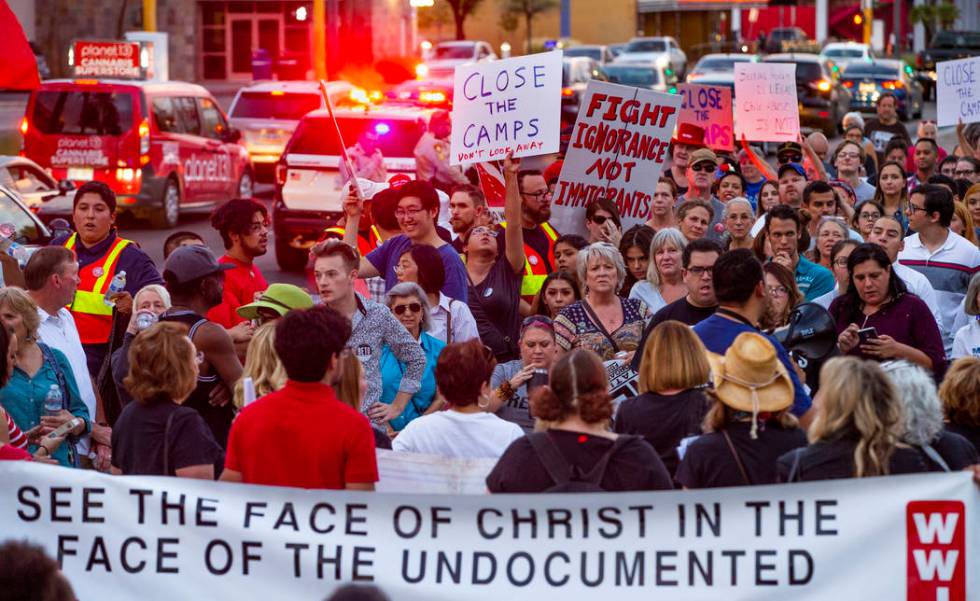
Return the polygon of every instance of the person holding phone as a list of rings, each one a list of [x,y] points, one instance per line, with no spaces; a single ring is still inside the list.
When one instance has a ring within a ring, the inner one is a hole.
[[[876,244],[864,243],[855,248],[848,258],[849,283],[846,291],[831,303],[829,310],[837,325],[839,349],[842,353],[876,361],[904,359],[930,370],[938,378],[945,372],[946,360],[939,328],[928,306],[914,294],[908,293],[905,283],[893,274],[890,260],[885,250]]]
[[[532,315],[524,320],[521,328],[519,342],[520,358],[496,366],[491,378],[492,393],[487,411],[495,413],[503,419],[521,426],[525,433],[534,430],[535,420],[529,409],[529,399],[536,388],[547,383],[550,369],[557,357],[557,345],[554,327],[551,319],[541,315]]]

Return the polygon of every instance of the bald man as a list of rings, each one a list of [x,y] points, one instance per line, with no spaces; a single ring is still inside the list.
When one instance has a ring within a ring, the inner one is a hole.
[[[816,131],[807,136],[806,143],[810,146],[820,159],[823,164],[825,171],[831,176],[835,176],[836,174],[832,166],[828,164],[827,159],[830,151],[828,138],[822,132]],[[808,179],[812,181],[818,179],[817,171],[811,163],[808,157],[804,158],[804,167],[806,168]]]

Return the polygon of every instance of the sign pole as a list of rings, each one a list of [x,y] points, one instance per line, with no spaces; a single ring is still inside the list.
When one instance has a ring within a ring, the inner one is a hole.
[[[353,164],[347,151],[346,144],[343,139],[342,134],[335,116],[330,98],[327,89],[326,84],[322,78],[319,82],[320,90],[323,97],[332,123],[338,138],[342,159],[351,178],[352,188],[361,203],[365,200],[364,196],[360,188],[359,184]]]

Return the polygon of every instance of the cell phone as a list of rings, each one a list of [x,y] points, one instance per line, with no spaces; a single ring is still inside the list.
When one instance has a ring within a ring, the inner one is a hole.
[[[532,395],[533,391],[542,386],[548,384],[548,370],[539,368],[534,370],[532,375],[526,385],[528,397]]]
[[[878,338],[876,328],[871,327],[858,330],[858,334],[860,343],[863,344],[869,340]]]
[[[66,436],[72,430],[82,423],[81,418],[76,417],[66,422],[48,434],[46,437],[50,439],[59,438]]]

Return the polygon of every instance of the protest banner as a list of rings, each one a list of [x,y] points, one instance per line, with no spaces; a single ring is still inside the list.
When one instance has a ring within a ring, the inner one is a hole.
[[[387,493],[485,494],[487,490],[485,480],[496,463],[496,459],[454,458],[422,454],[398,452],[377,448],[376,453],[380,480],[376,486],[376,491]]]
[[[936,65],[937,117],[938,126],[954,126],[960,121],[964,123],[980,122],[980,56],[969,58],[941,62]]]
[[[756,63],[740,62],[735,64],[735,91],[734,116],[736,137],[740,139],[743,135],[750,141],[765,141],[770,142],[797,141],[800,133],[799,106],[796,82],[796,63]]]
[[[692,491],[534,495],[434,495],[302,490],[161,477],[119,477],[21,462],[1,462],[0,519],[4,539],[28,539],[45,547],[60,563],[79,598],[106,601],[206,599],[321,601],[341,582],[373,583],[397,601],[534,599],[543,601],[576,599],[657,600],[850,599],[854,598],[964,601],[980,594],[980,530],[977,523],[980,494],[969,473],[932,474]]]
[[[591,80],[584,95],[552,201],[552,225],[563,234],[585,234],[584,216],[587,205],[601,196],[614,202],[618,207],[624,231],[647,220],[653,191],[669,153],[670,142],[681,103],[681,96],[632,87]]]
[[[559,148],[562,72],[562,51],[554,51],[495,61],[483,62],[457,67],[454,76],[454,97],[450,154],[450,164],[478,162],[501,159],[511,151],[515,157],[530,156],[557,152]]]
[[[735,144],[732,107],[732,91],[730,87],[683,83],[678,86],[678,93],[682,99],[681,109],[677,123],[691,123],[705,129],[704,142],[712,150],[733,151]]]

